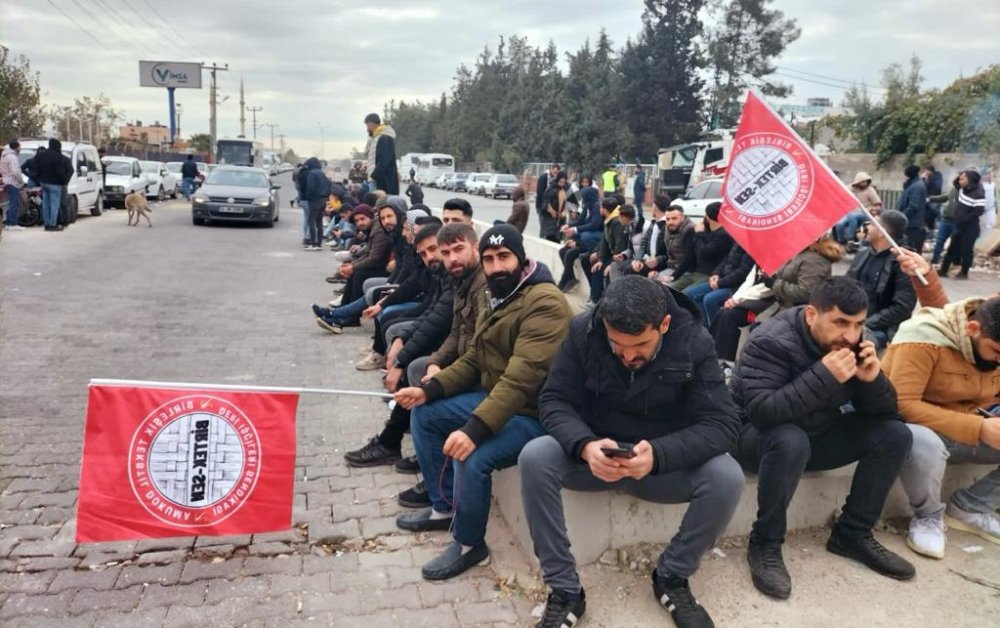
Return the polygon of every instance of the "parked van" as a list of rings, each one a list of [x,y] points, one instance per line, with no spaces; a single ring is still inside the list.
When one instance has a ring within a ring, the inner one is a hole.
[[[70,221],[74,221],[79,212],[89,211],[92,216],[98,216],[103,212],[105,200],[102,188],[102,166],[95,146],[89,143],[62,142],[62,153],[71,160],[73,167],[73,174],[67,186],[67,200]],[[48,140],[20,140],[21,148],[18,161],[22,164],[35,155],[39,147],[48,147]]]

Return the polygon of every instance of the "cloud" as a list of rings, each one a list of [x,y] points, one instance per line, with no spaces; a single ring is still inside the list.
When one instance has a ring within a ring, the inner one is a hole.
[[[249,0],[241,3],[176,0],[168,5],[156,0],[51,0],[66,16],[46,1],[0,0],[5,27],[0,42],[29,57],[33,68],[40,72],[46,103],[68,104],[77,96],[105,93],[131,119],[167,122],[166,94],[162,90],[138,87],[139,59],[228,63],[229,71],[219,73],[219,98],[229,97],[218,108],[220,136],[239,133],[239,81],[244,79],[247,105],[262,106],[257,123],[279,123],[275,131],[302,154],[320,150],[319,124],[327,126],[323,139],[327,156],[365,145],[362,117],[390,100],[434,100],[450,89],[456,68],[463,63],[471,65],[486,45],[495,48],[501,35],[517,34],[542,47],[551,39],[562,53],[576,50],[588,37],[592,43],[603,26],[616,47],[640,33],[642,0],[608,3],[598,0],[579,0],[568,8],[534,0],[472,2],[445,0],[429,5],[416,5],[410,0],[383,0],[376,5],[309,0],[289,4]],[[995,34],[1000,26],[1000,5],[979,3],[973,20],[947,18],[932,0],[891,1],[849,0],[823,4],[776,0],[775,7],[797,20],[803,34],[777,63],[801,78],[776,77],[795,86],[794,101],[817,95],[839,100],[849,80],[877,86],[881,69],[892,62],[907,63],[913,51],[922,57],[927,86],[944,86],[961,73],[969,74],[995,60]],[[202,90],[177,90],[176,98],[183,105],[182,132],[208,132],[208,73]],[[102,43],[98,44],[67,19],[66,14]],[[260,129],[257,136],[270,138],[269,129]]]

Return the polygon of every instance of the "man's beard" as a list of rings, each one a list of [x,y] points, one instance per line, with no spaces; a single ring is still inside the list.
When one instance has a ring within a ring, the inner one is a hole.
[[[1000,362],[996,361],[988,361],[982,358],[975,343],[973,343],[973,354],[975,362],[975,367],[982,372],[989,372],[1000,368]]]
[[[495,299],[503,299],[510,295],[516,288],[520,281],[522,270],[520,264],[514,272],[503,271],[494,273],[487,277],[487,284],[489,288],[491,296]]]

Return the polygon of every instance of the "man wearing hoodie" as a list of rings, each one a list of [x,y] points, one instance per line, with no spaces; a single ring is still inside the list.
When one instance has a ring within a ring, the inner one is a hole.
[[[945,526],[970,532],[1000,545],[1000,468],[994,468],[973,484],[953,493],[945,506],[941,493],[942,481],[947,463],[1000,465],[1000,295],[988,299],[972,298],[949,304],[935,303],[918,311],[912,318],[901,325],[885,356],[884,369],[897,390],[900,413],[913,430],[913,445],[910,457],[900,473],[900,480],[907,493],[914,513],[907,540],[908,547],[923,555],[943,559],[945,547]],[[932,276],[931,283],[940,283]]]
[[[43,217],[45,225],[45,231],[62,231],[63,227],[58,224],[59,211],[64,188],[69,182],[73,174],[73,167],[69,158],[62,154],[61,142],[57,139],[51,138],[48,144],[48,150],[36,157],[35,171],[37,180],[42,185],[43,199]]]
[[[913,163],[904,169],[906,180],[903,185],[903,192],[897,203],[896,209],[904,213],[908,221],[908,226],[906,231],[907,241],[910,247],[918,253],[922,253],[927,231],[925,224],[928,201],[927,187],[923,179],[919,176],[920,168]]]
[[[307,223],[308,227],[305,250],[314,251],[321,251],[323,227],[323,216],[331,189],[331,182],[322,169],[320,161],[315,157],[311,157],[306,163],[306,172],[299,178],[301,189],[301,197],[306,201],[308,209]]]
[[[540,418],[549,435],[532,440],[519,456],[525,514],[546,585],[551,589],[539,627],[556,628],[574,624],[586,611],[586,599],[570,549],[560,491],[620,491],[657,503],[690,503],[683,520],[651,575],[656,601],[670,612],[677,627],[712,626],[710,617],[692,596],[688,582],[735,512],[745,481],[739,465],[729,454],[734,451],[739,427],[738,411],[723,380],[708,333],[700,324],[701,315],[687,298],[648,278],[629,275],[611,283],[598,309],[575,317],[539,397]]]
[[[421,386],[401,389],[395,401],[412,410],[411,429],[421,472],[426,479],[432,507],[397,518],[398,527],[412,531],[452,530],[454,542],[421,569],[423,577],[434,581],[454,577],[489,558],[485,535],[491,502],[492,472],[514,465],[524,444],[545,433],[538,420],[537,398],[549,368],[568,329],[572,312],[545,265],[526,258],[522,236],[510,225],[498,225],[486,231],[479,242],[480,257],[488,288],[471,345],[457,361],[440,371]]]
[[[18,223],[20,195],[24,183],[21,169],[18,158],[18,154],[20,150],[20,143],[14,138],[0,155],[0,183],[4,187],[8,201],[8,208],[4,220],[6,228],[10,230],[24,230]]]
[[[968,274],[973,262],[975,243],[980,234],[980,218],[984,213],[986,205],[985,193],[979,173],[973,169],[967,169],[959,174],[954,220],[954,229],[948,249],[939,272],[942,277],[947,277],[951,265],[960,263],[961,267],[956,279],[968,279]]]
[[[369,179],[374,183],[374,189],[382,190],[391,195],[399,195],[399,178],[396,161],[395,144],[396,133],[392,127],[387,124],[382,124],[379,114],[371,113],[366,116],[364,121],[369,137],[366,151],[368,159],[367,163]]]
[[[529,217],[529,206],[525,199],[525,192],[523,187],[518,186],[513,190],[511,195],[512,203],[511,212],[505,223],[514,226],[521,234],[526,229]]]

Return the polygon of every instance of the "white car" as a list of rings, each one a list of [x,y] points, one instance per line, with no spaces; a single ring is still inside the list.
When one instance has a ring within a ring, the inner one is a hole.
[[[516,176],[511,174],[501,174],[497,173],[492,175],[481,188],[483,195],[496,199],[501,196],[512,198],[513,190],[519,186],[519,182]]]
[[[279,172],[282,173],[289,172],[293,170],[294,168],[291,164],[287,162],[284,162],[279,165]]]
[[[711,178],[703,181],[695,185],[683,198],[675,200],[671,203],[683,206],[685,216],[695,219],[703,218],[705,214],[705,209],[710,203],[721,201],[722,197],[721,191],[723,178]]]
[[[117,156],[109,156],[102,160],[105,171],[105,182],[104,197],[107,204],[116,204],[124,207],[124,197],[133,192],[141,192],[145,195],[151,184],[149,178],[142,171],[139,160],[133,157]]]
[[[443,173],[436,179],[432,183],[432,187],[440,189],[446,189],[449,180],[453,175],[455,173]]]
[[[476,195],[479,195],[483,194],[483,187],[489,180],[492,176],[492,173],[475,173],[469,175],[469,177],[465,183],[466,192]]]
[[[151,183],[146,192],[147,197],[153,197],[160,201],[164,200],[167,196],[176,199],[178,195],[178,187],[179,181],[178,177],[169,170],[165,162],[143,161],[139,163],[142,172]]]
[[[62,153],[71,160],[73,167],[73,174],[67,186],[67,199],[70,221],[74,221],[80,211],[89,211],[91,215],[98,216],[103,212],[106,198],[102,189],[102,176],[100,160],[95,146],[87,143],[62,142]],[[32,140],[22,140],[18,158],[21,165],[37,153],[38,148],[48,146],[48,141]]]

